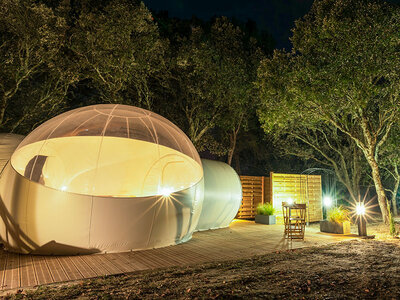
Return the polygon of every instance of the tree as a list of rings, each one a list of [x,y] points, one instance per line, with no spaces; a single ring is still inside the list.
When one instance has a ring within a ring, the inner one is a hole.
[[[356,0],[321,0],[314,3],[309,13],[302,19],[296,22],[292,37],[293,49],[291,53],[276,51],[273,58],[263,62],[259,72],[259,85],[264,107],[260,112],[260,117],[266,130],[282,127],[293,124],[292,120],[300,121],[303,127],[315,126],[319,123],[335,128],[353,140],[364,156],[370,168],[384,222],[388,222],[388,214],[385,191],[379,166],[379,152],[384,148],[393,125],[399,120],[400,110],[400,52],[398,31],[400,31],[399,8],[384,2]]]
[[[214,60],[217,65],[216,75],[214,77],[212,90],[214,91],[213,97],[217,101],[221,102],[222,111],[221,116],[217,123],[217,128],[219,132],[223,147],[227,153],[227,163],[231,165],[237,142],[240,131],[247,128],[248,120],[255,112],[257,95],[254,88],[253,82],[255,81],[259,64],[263,55],[254,38],[247,39],[243,32],[228,21],[225,17],[216,19],[211,29],[211,41],[215,55]]]
[[[170,77],[168,91],[163,97],[171,99],[178,105],[161,109],[186,132],[199,151],[207,150],[220,156],[227,155],[228,163],[231,163],[239,131],[246,125],[248,113],[254,111],[253,98],[254,100],[253,82],[256,77],[256,70],[260,60],[261,52],[258,48],[254,39],[246,40],[244,35],[238,26],[234,26],[227,18],[223,17],[214,20],[208,30],[208,26],[192,26],[191,32],[187,37],[185,29],[181,37],[171,36],[169,70]],[[164,27],[168,28],[168,23],[164,21]],[[185,28],[188,24],[182,23]]]
[[[103,7],[98,8],[88,7],[81,9],[78,19],[72,30],[70,48],[76,55],[86,77],[98,91],[102,100],[106,102],[117,103],[135,104],[151,109],[152,103],[152,92],[150,86],[150,81],[163,73],[165,44],[159,37],[158,29],[151,14],[141,1],[135,1],[113,0]]]
[[[396,124],[392,129],[387,141],[386,146],[382,150],[380,154],[380,166],[383,171],[383,180],[386,184],[386,191],[390,193],[391,197],[391,201],[393,209],[393,214],[398,216],[397,199],[397,195],[399,190],[400,184],[400,156],[399,147],[400,131],[399,124]]]
[[[63,109],[66,95],[70,86],[77,82],[78,78],[73,70],[69,67],[64,58],[65,38],[67,27],[65,19],[54,14],[52,10],[45,6],[29,0],[5,0],[0,3],[0,129],[6,131],[19,131],[23,133],[27,132],[44,120],[58,113]]]

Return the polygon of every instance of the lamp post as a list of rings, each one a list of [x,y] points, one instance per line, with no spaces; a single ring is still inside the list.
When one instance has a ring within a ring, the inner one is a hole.
[[[365,215],[366,209],[364,203],[360,202],[359,201],[356,205],[356,213],[358,216],[358,235],[361,236],[365,237],[367,236],[367,232]]]
[[[326,194],[323,198],[323,207],[324,209],[323,214],[323,218],[324,220],[327,216],[327,213],[328,209],[332,206],[333,202],[331,196],[327,195]]]

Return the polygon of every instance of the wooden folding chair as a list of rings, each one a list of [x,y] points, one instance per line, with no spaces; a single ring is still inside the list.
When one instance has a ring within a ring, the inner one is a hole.
[[[284,220],[285,229],[284,230],[285,238],[290,239],[304,239],[305,228],[306,222],[306,204],[294,204],[290,205],[286,202],[282,202],[282,208]]]

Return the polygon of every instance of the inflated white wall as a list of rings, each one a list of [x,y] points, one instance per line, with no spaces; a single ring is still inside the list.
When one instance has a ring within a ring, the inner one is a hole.
[[[190,239],[198,222],[203,198],[203,181],[187,189],[174,193],[169,197],[157,196],[129,198],[100,197],[72,193],[60,191],[29,180],[17,173],[8,163],[0,179],[0,194],[2,198],[0,212],[3,222],[0,222],[0,235],[7,249],[16,252],[42,254],[76,254],[102,252],[117,252],[155,248],[181,243]]]
[[[204,195],[203,206],[198,225],[197,226],[196,230],[204,230],[228,227],[229,225],[236,215],[240,207],[242,199],[242,189],[240,179],[235,170],[225,163],[217,161],[202,159],[203,170],[204,174]]]
[[[115,252],[153,248],[176,244],[189,240],[197,225],[203,201],[203,171],[198,153],[186,135],[172,123],[159,115],[139,108],[123,105],[109,104],[83,107],[62,114],[44,123],[27,136],[18,146],[0,177],[0,235],[7,249],[17,252],[44,254],[69,254],[103,252]]]

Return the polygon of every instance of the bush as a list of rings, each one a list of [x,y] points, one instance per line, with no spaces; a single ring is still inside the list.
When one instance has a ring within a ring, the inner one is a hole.
[[[266,203],[264,204],[260,204],[257,206],[256,213],[259,215],[274,215],[275,211],[274,207],[270,203]]]
[[[327,217],[329,221],[338,223],[342,223],[345,221],[350,221],[350,213],[348,209],[344,208],[342,207],[344,206],[338,206],[340,207],[336,207],[329,210],[327,214]]]

